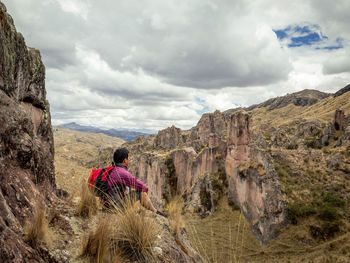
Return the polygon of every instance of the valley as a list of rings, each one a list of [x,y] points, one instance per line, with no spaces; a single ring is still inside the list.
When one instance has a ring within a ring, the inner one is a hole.
[[[239,176],[249,177],[258,174],[275,173],[278,183],[275,187],[280,190],[281,205],[288,223],[277,229],[278,233],[263,246],[257,240],[251,222],[241,212],[234,193],[230,195],[230,189],[236,183],[228,184],[226,176],[225,146],[223,144],[227,139],[227,116],[240,114],[238,109],[228,114],[217,112],[203,115],[197,126],[188,131],[182,131],[174,127],[161,131],[157,135],[141,136],[135,140],[124,144],[131,152],[131,171],[147,183],[151,189],[151,196],[157,205],[166,209],[167,201],[179,194],[185,202],[183,210],[187,230],[193,245],[205,260],[212,262],[230,261],[235,262],[346,262],[350,252],[347,243],[349,239],[350,154],[348,140],[348,118],[350,107],[349,92],[337,97],[327,96],[310,105],[298,106],[289,103],[281,107],[270,110],[265,107],[255,108],[248,113],[251,117],[250,151],[259,155],[267,154],[269,164],[263,163],[259,167],[259,160],[244,162],[238,166]],[[73,157],[77,146],[77,158],[85,169],[92,163],[98,166],[98,157],[105,161],[106,165],[111,158],[112,151],[100,151],[100,157],[91,155],[82,156],[77,143],[70,151]],[[339,131],[334,128],[338,118],[335,111],[342,108]],[[70,147],[62,144],[56,145],[56,152],[62,152],[62,147]],[[57,169],[58,180],[63,174]],[[251,209],[246,203],[243,209]],[[107,145],[101,142],[102,148]],[[199,134],[196,139],[195,133]]]

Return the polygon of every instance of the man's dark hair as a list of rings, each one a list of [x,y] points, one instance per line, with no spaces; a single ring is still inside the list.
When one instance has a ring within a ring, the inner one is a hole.
[[[128,158],[129,151],[125,148],[119,148],[114,152],[113,161],[114,159],[114,164],[122,163],[125,158]]]

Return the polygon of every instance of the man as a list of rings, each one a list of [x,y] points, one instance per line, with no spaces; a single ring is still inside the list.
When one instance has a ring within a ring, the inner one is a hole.
[[[127,198],[129,198],[134,201],[136,200],[140,200],[141,205],[147,209],[158,214],[162,216],[167,217],[167,215],[157,210],[153,205],[148,195],[148,189],[147,185],[140,180],[135,177],[127,170],[129,163],[128,154],[129,156],[129,151],[125,148],[118,148],[114,153],[113,159],[115,167],[110,171],[108,179],[108,185],[110,189],[108,193],[109,199],[107,204],[111,207],[111,203],[118,205]],[[126,187],[132,188],[136,190],[126,194]]]

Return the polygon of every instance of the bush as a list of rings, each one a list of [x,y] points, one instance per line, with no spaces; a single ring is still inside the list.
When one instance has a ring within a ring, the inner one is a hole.
[[[171,222],[170,229],[172,234],[178,237],[185,225],[184,220],[182,216],[182,209],[184,205],[184,201],[179,197],[176,197],[168,204],[167,209],[168,213],[171,219],[170,224]]]
[[[323,198],[323,201],[331,206],[342,208],[346,207],[345,206],[345,201],[341,195],[337,194],[330,193],[326,193]]]
[[[317,141],[316,137],[312,136],[305,139],[305,145],[310,148],[314,148],[315,147],[316,139]]]
[[[30,219],[26,221],[24,228],[24,241],[34,248],[37,248],[44,244],[45,244],[50,247],[52,242],[51,237],[51,235],[46,217],[45,207],[41,204],[37,203],[34,209],[33,215]]]
[[[111,262],[155,262],[154,248],[158,232],[156,225],[153,219],[146,216],[145,213],[140,213],[137,205],[128,201],[121,207],[112,207],[109,214],[105,213],[99,218],[97,226],[95,230],[90,232],[83,243],[83,248],[80,257],[94,263]]]
[[[328,238],[334,237],[335,233],[339,232],[340,230],[340,221],[338,220],[334,220],[336,221],[328,222],[323,223],[322,227],[322,231],[327,239]]]
[[[114,208],[117,214],[117,220],[115,223],[116,228],[113,232],[112,239],[113,255],[119,255],[123,258],[132,262],[154,262],[155,260],[154,250],[153,250],[157,238],[158,230],[153,218],[146,217],[144,213],[138,213],[138,205],[127,202],[125,206],[121,209],[117,207]]]
[[[78,205],[78,207],[77,214],[82,217],[87,217],[89,218],[97,212],[98,208],[98,204],[96,198],[96,197],[89,188],[87,182],[83,181],[81,183],[82,188],[81,189],[80,201]]]
[[[275,169],[279,177],[288,177],[289,174],[287,170],[285,169],[287,168],[281,165],[277,164],[275,165]]]
[[[338,217],[338,212],[337,208],[326,205],[326,206],[319,208],[318,213],[318,217],[323,220],[330,221],[336,220]]]
[[[311,215],[316,214],[316,210],[313,206],[309,205],[305,205],[300,203],[294,203],[296,204],[291,204],[288,208],[288,217],[291,221],[292,224],[297,224],[299,218],[307,217]]]
[[[264,134],[265,140],[266,140],[270,141],[272,136],[271,137],[271,133],[266,133]]]
[[[94,231],[90,231],[88,235],[83,239],[83,245],[81,253],[80,258],[85,259],[90,262],[98,263],[102,263],[109,249],[111,242],[111,237],[110,233],[112,232],[112,226],[111,222],[112,222],[111,218],[100,218],[98,225]]]

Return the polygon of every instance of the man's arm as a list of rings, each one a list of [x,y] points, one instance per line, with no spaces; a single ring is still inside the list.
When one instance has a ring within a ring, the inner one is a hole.
[[[140,180],[135,177],[129,172],[126,170],[117,168],[115,174],[113,174],[115,178],[111,178],[112,180],[125,185],[129,187],[133,188],[139,191],[148,192],[148,188],[147,185]]]

